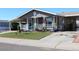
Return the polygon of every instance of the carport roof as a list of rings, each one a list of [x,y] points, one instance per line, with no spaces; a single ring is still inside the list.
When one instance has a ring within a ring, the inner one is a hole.
[[[63,13],[58,13],[58,15],[67,17],[78,16],[79,16],[79,12],[61,12]]]

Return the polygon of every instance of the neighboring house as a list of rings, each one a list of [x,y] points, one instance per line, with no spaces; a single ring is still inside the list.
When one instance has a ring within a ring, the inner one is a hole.
[[[6,20],[0,20],[0,32],[5,31],[7,31],[11,29],[10,26],[10,22]]]
[[[72,31],[76,30],[76,26],[77,28],[76,24],[76,20],[78,20],[79,18],[79,11],[78,13],[74,12],[64,13],[65,12],[57,14],[56,13],[52,13],[44,11],[33,9],[35,10],[32,10],[20,16],[13,20],[12,19],[12,24],[14,22],[19,24],[21,30],[27,31],[31,31],[42,30],[44,29],[52,31],[56,30],[63,31]]]

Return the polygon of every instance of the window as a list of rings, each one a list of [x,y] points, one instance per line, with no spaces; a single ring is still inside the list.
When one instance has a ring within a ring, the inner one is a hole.
[[[38,18],[38,24],[42,24],[43,22],[43,18]]]
[[[46,19],[47,24],[52,24],[52,17],[49,17],[47,18]]]
[[[52,27],[52,17],[47,17],[46,20],[47,27]]]

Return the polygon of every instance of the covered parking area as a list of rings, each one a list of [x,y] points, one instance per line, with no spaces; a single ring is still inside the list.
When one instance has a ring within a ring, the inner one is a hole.
[[[63,30],[66,31],[79,31],[79,12],[63,12],[58,15],[60,15],[64,17],[64,23]]]
[[[70,17],[64,17],[64,31],[76,31],[77,30],[77,26],[76,19],[77,21],[76,17],[72,16]]]

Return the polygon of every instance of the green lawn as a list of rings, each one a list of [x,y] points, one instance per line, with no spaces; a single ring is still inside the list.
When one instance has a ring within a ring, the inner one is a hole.
[[[16,32],[12,32],[10,33],[0,34],[0,37],[5,37],[14,38],[27,39],[33,39],[38,40],[51,34],[50,32],[22,32],[20,33]]]

